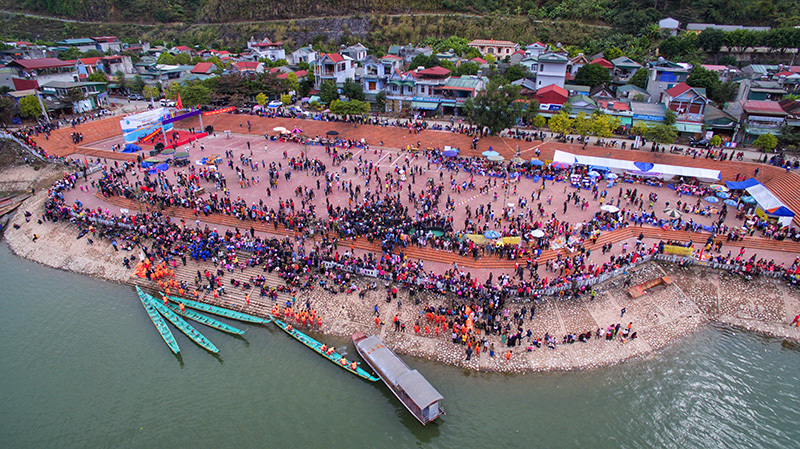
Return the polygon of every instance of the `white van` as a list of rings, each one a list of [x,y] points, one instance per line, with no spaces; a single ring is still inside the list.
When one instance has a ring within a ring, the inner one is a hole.
[[[176,104],[173,100],[165,99],[161,99],[159,103],[161,107],[174,107],[177,105]]]

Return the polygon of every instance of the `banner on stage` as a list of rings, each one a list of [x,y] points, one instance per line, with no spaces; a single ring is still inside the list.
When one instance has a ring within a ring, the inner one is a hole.
[[[235,107],[229,107],[225,108],[212,111],[203,112],[202,115],[204,116],[208,116],[231,112],[235,111]]]

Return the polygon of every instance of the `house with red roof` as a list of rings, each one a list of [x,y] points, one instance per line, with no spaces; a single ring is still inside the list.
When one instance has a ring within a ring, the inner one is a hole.
[[[192,74],[204,75],[208,75],[212,74],[215,67],[214,63],[206,62],[202,62],[196,64],[191,71]]]
[[[538,57],[542,53],[547,52],[547,45],[541,42],[536,42],[531,44],[527,46],[524,51],[526,57]]]
[[[769,133],[775,136],[781,135],[781,129],[789,115],[784,109],[778,101],[762,101],[752,100],[744,103],[742,107],[742,117],[740,121],[741,140],[746,143],[751,143],[761,135]]]
[[[475,48],[483,55],[491,54],[497,59],[501,59],[512,54],[521,48],[518,44],[510,41],[489,39],[476,39],[467,44],[471,47]]]
[[[687,83],[682,82],[663,92],[661,102],[669,109],[673,111],[677,114],[677,120],[675,126],[680,133],[692,135],[699,134],[702,132],[705,110],[708,100],[704,89],[691,87]]]
[[[171,49],[170,52],[175,54],[180,53],[190,54],[190,56],[193,52],[193,51],[190,47],[186,46],[176,46]]]
[[[96,44],[96,48],[100,51],[105,52],[111,51],[116,53],[121,50],[121,44],[116,36],[99,36],[97,37],[92,37]]]
[[[282,42],[273,42],[267,38],[265,38],[261,41],[257,41],[252,38],[247,42],[247,47],[250,51],[251,56],[256,60],[265,58],[274,61],[282,59],[286,60],[286,54]]]
[[[557,105],[561,106],[565,104],[569,98],[569,92],[565,89],[555,84],[551,84],[537,90],[533,96],[540,104],[540,107],[550,110],[549,105]]]
[[[78,73],[76,67],[76,61],[63,61],[56,58],[41,58],[39,59],[26,59],[14,60],[8,63],[5,67],[12,69],[14,77],[23,79],[36,80],[41,85],[51,81],[62,81],[69,82],[78,81]]]
[[[265,67],[263,63],[255,61],[238,61],[231,64],[230,69],[235,72],[241,74],[246,74],[265,73]]]
[[[594,64],[598,64],[607,69],[611,72],[614,68],[614,64],[607,60],[601,57],[597,58],[596,58],[589,63]]]
[[[347,79],[355,79],[356,73],[354,62],[350,57],[342,55],[338,53],[321,53],[318,58],[315,65],[315,88],[319,89],[325,81],[329,80],[334,82],[337,86],[341,87]]]

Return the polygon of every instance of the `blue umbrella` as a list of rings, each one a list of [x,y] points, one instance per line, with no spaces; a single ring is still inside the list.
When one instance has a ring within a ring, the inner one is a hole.
[[[501,235],[500,233],[494,230],[488,230],[483,234],[485,238],[490,239],[495,239],[500,237]]]
[[[459,151],[455,149],[447,149],[449,150],[445,150],[442,154],[446,157],[454,157],[458,155]]]
[[[728,199],[730,196],[730,194],[726,192],[718,191],[714,194],[718,197],[724,199]]]
[[[755,198],[751,196],[748,196],[741,198],[741,201],[748,204],[755,204],[756,202]]]
[[[606,177],[608,179],[617,179],[618,177],[619,176],[613,173],[609,173]]]
[[[634,162],[634,165],[638,168],[643,172],[646,172],[650,170],[654,167],[654,164],[650,163],[638,162]]]
[[[601,175],[596,171],[590,171],[588,174],[588,176],[593,178],[598,177]]]
[[[710,203],[718,203],[719,201],[719,199],[713,196],[707,196],[709,197],[705,197],[704,200]]]
[[[486,157],[497,156],[499,155],[499,153],[495,151],[488,150],[483,152],[482,155]]]
[[[733,206],[733,207],[737,206],[737,202],[734,200],[730,199],[726,199],[725,201],[724,199],[724,204],[725,204],[729,206]]]
[[[545,163],[540,160],[536,159],[532,159],[530,162],[531,165],[536,166],[543,166],[544,164]]]

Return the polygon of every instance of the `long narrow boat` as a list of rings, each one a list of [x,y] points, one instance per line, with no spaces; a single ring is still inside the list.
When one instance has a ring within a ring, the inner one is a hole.
[[[444,414],[444,410],[439,406],[442,396],[417,370],[413,370],[375,335],[368,337],[360,331],[352,335],[356,350],[367,363],[380,377],[398,399],[407,409],[415,417],[424,425]]]
[[[208,304],[173,296],[170,296],[169,299],[174,302],[178,303],[182,303],[187,307],[240,321],[261,324],[269,324],[272,320],[268,318],[263,318],[232,310]]]
[[[320,355],[324,357],[336,365],[364,379],[374,382],[379,380],[379,378],[370,374],[359,366],[358,362],[345,360],[345,364],[342,364],[343,356],[335,352],[328,354],[322,349],[323,344],[317,341],[280,320],[274,318],[273,322],[290,335]],[[356,362],[356,368],[351,367],[352,362]]]
[[[159,332],[161,336],[167,345],[174,354],[178,354],[180,351],[179,347],[172,333],[164,320],[155,308],[150,303],[144,292],[137,286],[136,289],[140,300],[151,320]]]
[[[150,303],[168,320],[178,329],[200,346],[213,353],[218,353],[219,351],[211,341],[210,341],[193,327],[187,323],[179,316],[173,312],[166,306],[150,295],[146,295]]]
[[[169,305],[170,310],[181,316],[195,321],[205,325],[227,333],[241,335],[245,333],[244,331],[225,323],[201,314],[191,309],[186,309],[182,312],[178,306]]]

